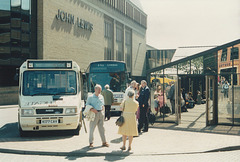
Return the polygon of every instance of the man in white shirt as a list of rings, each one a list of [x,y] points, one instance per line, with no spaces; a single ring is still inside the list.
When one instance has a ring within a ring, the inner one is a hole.
[[[102,86],[98,84],[96,84],[95,89],[95,93],[87,98],[86,106],[90,106],[93,107],[89,110],[92,111],[94,114],[95,112],[95,117],[93,121],[90,121],[89,141],[89,147],[91,148],[93,147],[93,143],[94,137],[93,138],[95,127],[98,126],[99,133],[102,141],[102,146],[105,147],[109,147],[109,144],[106,142],[104,125],[104,98],[101,94]]]
[[[130,90],[136,91],[135,90],[135,88],[137,84],[138,83],[134,80],[133,80],[130,85],[126,90],[124,95],[124,99],[125,101],[128,97],[128,95],[127,95]],[[135,95],[136,95],[135,93],[134,97],[135,99]]]

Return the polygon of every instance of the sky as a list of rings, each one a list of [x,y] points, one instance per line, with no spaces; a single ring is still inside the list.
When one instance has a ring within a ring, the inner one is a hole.
[[[145,13],[147,14],[147,31],[146,36],[147,44],[156,48],[161,49],[176,49],[177,47],[188,46],[202,46],[221,45],[235,40],[240,39],[240,0],[139,0]]]

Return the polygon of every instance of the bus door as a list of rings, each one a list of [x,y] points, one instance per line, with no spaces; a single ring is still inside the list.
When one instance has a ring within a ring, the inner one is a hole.
[[[217,124],[218,120],[217,115],[218,104],[217,103],[217,83],[216,76],[211,75],[207,75],[206,78],[206,126],[213,125]]]

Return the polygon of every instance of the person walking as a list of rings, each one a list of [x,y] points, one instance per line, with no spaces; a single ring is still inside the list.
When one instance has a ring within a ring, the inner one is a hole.
[[[172,109],[172,114],[175,114],[175,88],[174,81],[171,81],[170,83],[170,87],[171,86],[169,91],[168,94],[168,99],[170,99],[170,101]]]
[[[228,98],[229,85],[228,82],[229,81],[225,81],[222,87],[223,89],[224,94],[224,98]]]
[[[147,87],[147,82],[144,80],[142,80],[141,83],[141,88],[142,86],[138,99],[140,110],[140,117],[138,121],[138,133],[141,133],[141,129],[143,128],[143,124],[144,124],[144,128],[143,130],[144,132],[148,132],[148,126],[149,124],[148,117],[147,113],[149,104],[150,90],[148,86]]]
[[[137,125],[136,121],[136,117],[135,113],[136,113],[138,107],[138,103],[134,98],[134,94],[135,94],[134,90],[129,90],[128,93],[128,98],[122,102],[121,106],[123,109],[124,124],[120,127],[119,126],[118,134],[120,134],[122,135],[122,139],[123,143],[122,147],[119,148],[122,150],[126,150],[126,140],[128,136],[129,144],[128,151],[132,150],[131,149],[131,145],[133,140],[133,136],[138,136]]]
[[[105,120],[107,117],[107,120],[110,120],[111,115],[111,111],[110,113],[112,103],[114,102],[113,93],[109,88],[109,86],[107,83],[104,87],[106,88],[102,91],[103,98],[104,96],[105,110]]]
[[[109,144],[106,142],[104,125],[104,99],[102,95],[101,96],[101,92],[102,88],[101,85],[97,84],[95,86],[95,90],[94,94],[88,97],[87,99],[86,106],[90,106],[93,107],[89,110],[95,113],[95,117],[93,121],[90,121],[89,141],[89,147],[91,148],[93,147],[94,135],[93,137],[94,131],[96,126],[98,126],[99,133],[102,141],[102,146],[105,147],[109,147]]]
[[[202,99],[201,92],[199,91],[197,91],[197,103],[198,105],[202,104]]]

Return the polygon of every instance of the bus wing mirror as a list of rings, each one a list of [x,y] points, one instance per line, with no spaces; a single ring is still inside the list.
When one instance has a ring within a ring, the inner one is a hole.
[[[85,81],[87,77],[86,74],[87,73],[81,73],[81,74],[83,81]]]
[[[126,73],[128,74],[128,78],[131,78],[131,72]]]

